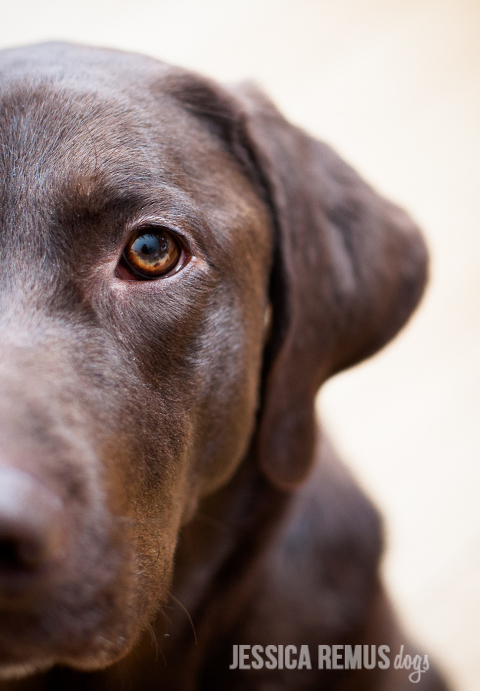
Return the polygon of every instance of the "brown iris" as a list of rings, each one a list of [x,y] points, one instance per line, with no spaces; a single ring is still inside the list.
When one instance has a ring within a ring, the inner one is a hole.
[[[131,238],[124,251],[124,260],[129,269],[139,278],[152,279],[161,277],[172,271],[178,263],[182,254],[181,246],[171,233],[162,228],[149,228],[138,232]]]

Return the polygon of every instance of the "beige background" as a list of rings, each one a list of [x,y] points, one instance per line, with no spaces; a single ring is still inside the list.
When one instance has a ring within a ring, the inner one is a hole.
[[[477,354],[480,347],[480,194],[480,3],[476,0],[212,0],[197,3],[192,0],[103,0],[69,3],[58,0],[0,0],[0,47],[53,38],[73,40],[145,52],[230,82],[252,76],[266,89],[290,118],[332,144],[382,191],[408,208],[424,228],[433,254],[432,278],[426,300],[405,332],[378,357],[327,384],[318,404],[348,462],[385,514],[389,548],[384,563],[385,576],[408,629],[439,657],[459,690],[476,691],[480,686],[480,514],[479,502],[480,414],[480,368]]]

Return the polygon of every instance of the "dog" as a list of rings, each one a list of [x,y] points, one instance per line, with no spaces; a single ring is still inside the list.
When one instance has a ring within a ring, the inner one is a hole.
[[[375,353],[397,333],[418,303],[427,277],[427,251],[417,227],[404,212],[381,197],[327,146],[290,124],[254,86],[222,87],[210,80],[143,56],[57,43],[0,51],[0,631],[0,686],[1,690],[120,689],[374,690],[418,688],[439,691],[447,687],[423,655],[404,640],[378,576],[383,536],[379,516],[336,457],[315,419],[314,398],[325,379]],[[411,667],[393,662],[400,649]]]

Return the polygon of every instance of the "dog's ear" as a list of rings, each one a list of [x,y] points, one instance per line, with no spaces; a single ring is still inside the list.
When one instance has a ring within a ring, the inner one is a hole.
[[[421,296],[426,278],[427,254],[418,229],[404,212],[381,197],[327,146],[290,124],[263,95],[250,87],[241,87],[227,91],[211,82],[187,73],[175,73],[167,89],[199,116],[206,118],[235,154],[270,209],[275,235],[275,242],[270,292],[273,315],[270,340],[266,348],[262,405],[257,433],[257,449],[260,466],[271,482],[282,489],[292,488],[306,477],[314,458],[315,428],[314,398],[319,387],[329,376],[366,358],[390,340],[406,321]]]
[[[265,97],[250,88],[243,88],[235,95],[242,100],[245,114],[244,126],[252,157],[267,193],[276,229],[276,244],[271,289],[273,312],[272,338],[269,347],[262,413],[258,432],[259,458],[263,471],[274,484],[289,489],[304,478],[313,460],[315,436],[314,399],[319,386],[331,375],[371,355],[392,338],[408,318],[422,294],[426,279],[427,253],[418,229],[404,212],[381,197],[329,148],[290,124]]]

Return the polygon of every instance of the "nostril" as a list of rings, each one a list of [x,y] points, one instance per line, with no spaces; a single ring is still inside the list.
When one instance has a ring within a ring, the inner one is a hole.
[[[0,467],[0,601],[14,599],[37,586],[55,563],[62,545],[64,532],[64,518],[62,514],[62,504],[58,497],[27,473],[11,468]]]
[[[0,572],[4,572],[27,571],[39,566],[46,561],[52,551],[48,542],[40,536],[29,535],[22,535],[19,530],[17,533],[10,536],[2,536],[0,532]]]
[[[13,539],[0,539],[0,570],[15,570],[21,568],[22,562],[21,556],[19,555],[18,544]]]

